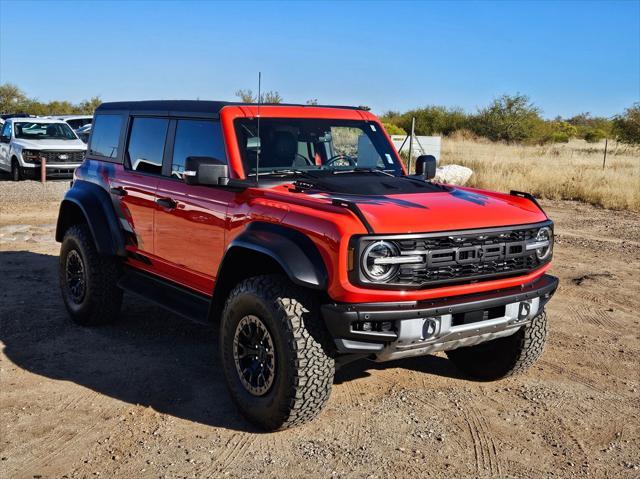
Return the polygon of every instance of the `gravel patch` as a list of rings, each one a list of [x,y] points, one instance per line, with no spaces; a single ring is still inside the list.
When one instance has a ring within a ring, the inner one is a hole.
[[[28,201],[60,201],[70,186],[70,180],[50,180],[43,184],[38,181],[28,180],[16,182],[0,180],[0,202],[6,205],[17,202]]]

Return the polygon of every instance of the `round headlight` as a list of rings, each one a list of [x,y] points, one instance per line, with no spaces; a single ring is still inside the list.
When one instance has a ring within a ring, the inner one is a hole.
[[[385,241],[378,241],[369,245],[365,250],[362,257],[362,270],[369,280],[380,282],[386,281],[395,274],[399,265],[376,260],[398,256],[399,252],[397,247],[392,243]]]
[[[552,251],[553,245],[553,234],[551,228],[547,227],[542,227],[538,232],[536,238],[536,242],[546,243],[546,246],[541,247],[536,249],[536,255],[539,260],[543,260],[547,259],[550,255]]]

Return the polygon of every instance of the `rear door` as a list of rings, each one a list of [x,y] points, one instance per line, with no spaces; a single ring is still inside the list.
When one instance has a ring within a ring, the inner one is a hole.
[[[162,171],[162,165],[169,126],[169,119],[153,117],[131,117],[129,132],[126,144],[124,170],[110,181],[110,190],[112,195],[120,199],[121,209],[135,236],[135,244],[128,248],[134,252],[133,258],[141,262],[140,266],[151,270],[155,270],[153,259],[155,252],[153,227],[156,208],[156,192]],[[94,128],[97,133],[101,119],[98,115]]]
[[[163,175],[158,182],[157,197],[158,208],[156,212],[154,241],[156,257],[162,264],[163,274],[174,281],[206,294],[211,294],[218,266],[224,254],[227,206],[236,194],[221,187],[186,185],[182,178],[186,158],[190,156],[208,157],[227,162],[220,121],[211,119],[173,119],[170,129],[170,137]]]

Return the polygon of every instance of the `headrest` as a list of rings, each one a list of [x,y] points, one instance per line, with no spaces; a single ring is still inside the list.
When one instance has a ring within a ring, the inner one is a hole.
[[[279,131],[274,134],[274,156],[279,159],[283,159],[292,162],[295,156],[297,149],[297,140],[294,134],[286,131]],[[290,166],[290,162],[289,164],[282,166]]]

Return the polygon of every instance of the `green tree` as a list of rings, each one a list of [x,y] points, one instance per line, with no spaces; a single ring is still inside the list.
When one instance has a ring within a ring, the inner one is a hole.
[[[88,100],[84,100],[78,104],[75,108],[75,113],[82,114],[93,114],[96,109],[102,102],[101,98],[98,96],[94,96]]]
[[[540,127],[541,121],[539,108],[532,103],[527,95],[519,94],[513,95],[504,95],[495,99],[489,106],[479,110],[478,114],[470,119],[470,126],[475,133],[495,141],[522,142],[531,140],[535,137],[536,129]]]
[[[615,117],[613,121],[614,131],[619,140],[625,143],[634,144],[640,144],[640,103],[634,103],[631,107],[627,108],[624,113]]]
[[[14,113],[19,111],[24,103],[27,99],[26,95],[14,84],[7,83],[5,84],[0,84],[0,113]]]

